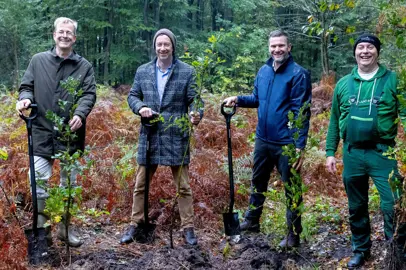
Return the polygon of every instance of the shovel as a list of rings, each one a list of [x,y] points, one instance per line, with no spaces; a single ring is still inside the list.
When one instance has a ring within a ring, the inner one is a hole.
[[[156,120],[159,114],[154,111],[152,117],[147,118],[142,116],[141,121],[142,125],[146,128],[147,137],[146,146],[146,161],[145,170],[146,168],[145,177],[144,202],[144,223],[139,224],[142,233],[136,236],[136,240],[141,243],[153,242],[154,236],[154,231],[156,227],[156,224],[150,223],[148,213],[149,215],[149,209],[148,205],[149,197],[150,161],[150,146],[151,130],[156,127]]]
[[[231,137],[231,126],[230,128],[231,117],[236,113],[236,107],[234,106],[231,112],[226,112],[224,109],[224,102],[221,106],[221,113],[225,116],[227,129],[228,153],[229,180],[230,190],[230,199],[229,210],[227,213],[223,213],[223,217],[225,232],[226,236],[235,236],[240,235],[240,226],[239,222],[238,213],[233,212],[234,202],[234,187],[232,154]]]
[[[30,181],[32,196],[33,214],[33,218],[32,229],[26,229],[25,232],[28,242],[28,253],[29,263],[33,265],[37,265],[43,262],[47,259],[48,251],[45,228],[37,228],[38,210],[37,200],[36,185],[34,162],[33,148],[32,129],[32,121],[36,118],[37,114],[37,104],[32,104],[28,107],[32,109],[31,113],[29,117],[27,117],[21,114],[20,116],[26,123],[28,135],[29,164],[30,168]]]

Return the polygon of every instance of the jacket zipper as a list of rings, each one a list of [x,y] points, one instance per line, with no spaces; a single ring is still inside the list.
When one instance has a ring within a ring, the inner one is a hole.
[[[268,114],[269,110],[268,107],[270,103],[270,96],[272,92],[273,88],[274,81],[275,79],[276,74],[274,71],[274,75],[272,79],[272,80],[269,81],[267,91],[266,106],[266,116],[264,120],[265,120],[265,128],[264,126],[265,134],[265,139],[268,139],[267,128],[267,122]],[[271,81],[272,83],[272,89],[270,89]]]

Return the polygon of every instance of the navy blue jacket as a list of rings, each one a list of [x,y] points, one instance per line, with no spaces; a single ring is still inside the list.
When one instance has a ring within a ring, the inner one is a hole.
[[[264,141],[281,145],[295,143],[292,136],[294,131],[288,128],[288,112],[292,111],[296,117],[303,104],[311,102],[311,85],[310,74],[306,69],[295,63],[291,55],[275,72],[273,68],[273,59],[271,58],[260,69],[255,80],[253,94],[246,96],[238,96],[238,107],[258,108],[258,123],[256,131],[256,137]],[[296,148],[303,149],[305,148],[309,128],[310,110],[309,106],[306,110],[307,119],[304,124],[304,128],[300,132],[299,137],[295,144]]]

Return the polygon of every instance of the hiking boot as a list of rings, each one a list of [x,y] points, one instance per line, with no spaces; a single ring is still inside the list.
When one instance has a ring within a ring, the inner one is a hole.
[[[290,249],[294,247],[299,247],[300,243],[300,236],[291,232],[280,242],[279,247],[280,247],[284,249]]]
[[[197,245],[197,239],[194,233],[194,231],[193,227],[189,227],[184,229],[184,234],[185,242],[190,245]]]
[[[245,231],[258,232],[256,233],[260,232],[260,226],[259,222],[251,220],[245,219],[244,220],[240,225],[240,229],[241,231]]]
[[[130,226],[127,230],[123,235],[120,240],[120,244],[128,244],[135,241],[136,240],[136,236],[141,233],[140,232],[141,228],[139,226],[131,225]]]
[[[347,267],[350,269],[355,269],[363,265],[364,265],[365,261],[370,257],[370,253],[369,251],[367,252],[355,252],[347,264]]]
[[[68,242],[69,246],[74,247],[80,247],[83,243],[78,234],[73,230],[71,226],[69,226],[68,231]],[[66,241],[66,227],[67,219],[64,217],[60,223],[58,225],[57,234],[57,238],[62,241]]]

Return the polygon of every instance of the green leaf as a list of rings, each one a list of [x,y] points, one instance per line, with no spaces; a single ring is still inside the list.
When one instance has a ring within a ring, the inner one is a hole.
[[[396,45],[400,48],[402,48],[404,45],[404,37],[403,35],[399,35],[398,37],[397,35],[396,41]]]
[[[324,1],[320,3],[320,5],[319,10],[324,13],[327,9],[328,7],[327,3]]]
[[[406,25],[406,16],[404,17],[403,17],[400,24],[402,25]]]
[[[318,36],[319,36],[323,33],[324,29],[320,28],[319,28],[316,33],[317,35]]]
[[[344,3],[348,8],[354,8],[355,6],[355,2],[352,0],[345,0]]]
[[[355,32],[356,28],[357,27],[353,26],[349,25],[351,26],[347,26],[345,30],[346,34],[350,34]]]
[[[213,34],[212,36],[208,38],[208,41],[211,43],[216,43],[217,39]]]
[[[302,31],[303,33],[307,33],[309,31],[309,27],[305,25],[306,26],[302,26]]]
[[[4,148],[0,148],[0,159],[5,160],[9,159],[8,158],[8,153]]]

